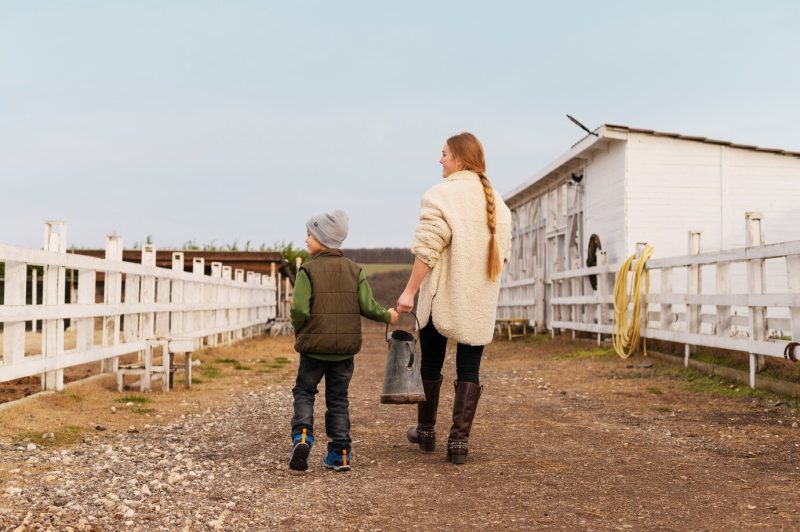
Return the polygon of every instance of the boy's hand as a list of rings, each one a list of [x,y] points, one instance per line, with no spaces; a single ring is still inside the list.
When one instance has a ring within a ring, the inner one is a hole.
[[[387,310],[389,310],[391,317],[390,324],[392,325],[396,325],[398,321],[399,315],[397,311],[393,308],[391,308]]]

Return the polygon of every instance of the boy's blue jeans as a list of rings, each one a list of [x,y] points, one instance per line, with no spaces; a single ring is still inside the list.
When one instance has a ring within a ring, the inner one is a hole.
[[[291,422],[293,435],[300,434],[305,427],[309,434],[313,434],[313,412],[315,397],[318,392],[317,384],[325,377],[326,412],[325,416],[326,432],[329,439],[328,449],[340,452],[344,449],[351,451],[349,407],[348,391],[354,368],[354,358],[338,361],[322,361],[301,353],[296,383],[293,389],[294,403],[294,414]]]

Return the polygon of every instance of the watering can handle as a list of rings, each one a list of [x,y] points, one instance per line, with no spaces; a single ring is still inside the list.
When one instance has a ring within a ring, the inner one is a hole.
[[[415,340],[416,343],[419,339],[419,333],[421,328],[420,325],[419,321],[416,315],[413,311],[408,312],[413,316],[414,316],[417,326],[417,332]],[[388,344],[389,341],[389,323],[387,323],[386,326],[386,330],[385,337]],[[413,352],[412,354],[412,362],[413,360]]]

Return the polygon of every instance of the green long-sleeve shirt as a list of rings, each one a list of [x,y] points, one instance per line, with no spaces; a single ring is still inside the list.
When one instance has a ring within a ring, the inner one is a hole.
[[[292,303],[290,308],[291,322],[295,331],[299,331],[310,316],[312,289],[310,280],[305,271],[301,269],[296,276]],[[358,300],[361,315],[369,319],[385,323],[391,323],[391,313],[375,301],[372,291],[362,270],[359,274],[358,283]],[[355,355],[337,355],[304,353],[314,358],[331,361],[344,360],[350,358]]]

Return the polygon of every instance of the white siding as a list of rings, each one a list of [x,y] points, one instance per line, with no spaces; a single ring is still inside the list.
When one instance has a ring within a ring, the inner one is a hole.
[[[721,249],[721,200],[720,153],[719,146],[696,142],[637,134],[631,134],[627,143],[627,226],[626,255],[633,254],[637,242],[647,242],[654,246],[657,257],[684,255],[687,251],[688,231],[702,231],[703,250]],[[744,226],[744,212],[740,224]]]
[[[721,153],[723,181],[722,195],[723,199],[721,222],[723,234],[722,247],[727,248],[745,246],[744,213],[748,211],[761,212],[764,216],[765,235],[767,243],[795,240],[800,240],[800,225],[797,221],[797,214],[800,210],[800,158],[779,155],[725,147],[720,147]]]
[[[610,145],[608,151],[597,154],[584,171],[584,241],[582,245],[585,253],[589,238],[594,233],[599,236],[604,250],[608,253],[608,259],[611,264],[625,259],[624,227],[624,207],[625,142],[615,142]]]

